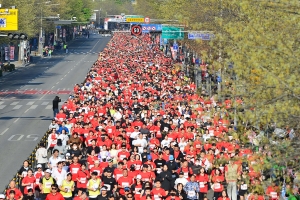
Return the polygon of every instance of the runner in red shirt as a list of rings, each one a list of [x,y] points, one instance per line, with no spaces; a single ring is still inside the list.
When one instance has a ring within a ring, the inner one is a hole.
[[[52,184],[51,187],[51,193],[48,194],[45,200],[65,200],[62,194],[58,192],[58,185],[56,184]]]
[[[36,178],[33,175],[33,171],[30,169],[28,169],[27,174],[27,176],[22,179],[22,185],[24,188],[24,195],[27,195],[28,193],[28,189],[33,189],[33,192],[35,188],[34,186],[36,182]]]
[[[20,190],[16,188],[16,185],[15,181],[11,181],[9,185],[9,189],[6,190],[6,196],[9,197],[10,191],[14,191],[15,193],[14,199],[15,198],[17,200],[21,200],[23,199],[23,195]]]
[[[70,172],[72,175],[72,179],[75,183],[77,180],[77,174],[81,167],[81,165],[82,164],[78,163],[78,157],[74,156],[73,159],[73,163],[69,166],[70,170]]]
[[[86,166],[83,164],[80,169],[77,173],[77,178],[76,176],[77,184],[77,188],[80,189],[86,190],[87,186],[88,179],[90,178],[90,174],[88,170],[86,170]]]
[[[125,194],[124,188],[127,187],[131,187],[133,183],[134,183],[132,178],[130,177],[128,177],[128,171],[127,169],[123,169],[123,176],[121,177],[117,180],[118,186],[118,187],[120,190],[120,194],[123,195]]]
[[[167,195],[168,194],[165,190],[161,188],[161,182],[158,180],[157,179],[155,183],[155,187],[156,188],[152,189],[151,193],[154,197],[155,200],[160,200],[164,199]]]

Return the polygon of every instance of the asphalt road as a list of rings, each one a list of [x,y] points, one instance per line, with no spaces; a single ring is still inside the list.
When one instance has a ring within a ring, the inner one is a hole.
[[[67,99],[73,88],[76,83],[81,83],[91,66],[97,59],[99,52],[103,50],[110,39],[109,37],[102,37],[98,35],[91,35],[89,39],[83,38],[76,40],[69,45],[69,54],[62,53],[51,56],[53,58],[44,58],[32,66],[21,68],[10,74],[0,78],[0,181],[0,191],[3,191],[8,183],[20,168],[23,162],[30,154],[47,130],[53,116],[52,105],[52,101],[56,95],[61,97],[62,101]]]

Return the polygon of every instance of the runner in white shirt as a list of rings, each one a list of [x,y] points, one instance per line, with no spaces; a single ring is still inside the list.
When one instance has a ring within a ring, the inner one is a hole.
[[[143,134],[141,133],[139,133],[138,138],[135,140],[133,140],[132,144],[137,147],[138,147],[138,150],[141,155],[143,153],[143,149],[148,146],[146,145],[148,144],[146,140],[146,139],[143,138]]]
[[[48,167],[52,170],[56,168],[57,167],[57,163],[63,160],[57,155],[59,155],[59,151],[56,149],[53,150],[53,155],[49,158],[48,165]]]
[[[63,168],[63,163],[64,162],[60,161],[57,163],[57,167],[53,169],[52,170],[52,176],[56,181],[59,187],[60,186],[62,185],[62,182],[65,178],[66,180],[67,174],[67,173]]]

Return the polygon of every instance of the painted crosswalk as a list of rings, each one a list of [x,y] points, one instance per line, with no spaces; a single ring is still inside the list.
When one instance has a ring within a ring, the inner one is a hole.
[[[48,110],[52,109],[52,101],[50,104],[50,101],[40,101],[36,100],[38,101],[23,101],[25,102],[15,101],[12,102],[8,101],[0,101],[0,110],[8,109],[11,110],[15,110],[24,109],[24,110],[28,109],[33,110],[38,108],[42,108],[43,109]]]
[[[12,91],[5,90],[7,91],[1,90],[0,93],[0,98],[8,95],[12,96],[13,95],[43,95],[48,94],[46,95],[61,94],[72,94],[72,90],[69,88],[60,89],[56,90],[43,90],[35,88],[35,89],[16,90],[10,90]],[[31,106],[33,104],[32,102]]]
[[[12,108],[15,110],[20,109],[22,106],[23,105],[16,105],[16,106]]]

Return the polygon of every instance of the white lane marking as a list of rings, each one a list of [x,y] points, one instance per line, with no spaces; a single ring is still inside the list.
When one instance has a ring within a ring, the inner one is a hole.
[[[10,128],[6,128],[1,134],[0,132],[0,135],[4,135],[9,129]]]
[[[52,109],[52,105],[48,105],[45,109]]]
[[[40,105],[48,105],[50,103],[48,102],[44,102]]]
[[[20,118],[18,118],[12,123],[16,123]]]
[[[39,100],[42,100],[49,92],[48,90]]]
[[[38,105],[33,105],[28,109],[36,109]]]
[[[29,102],[25,105],[33,105],[34,103],[34,101],[30,101],[32,102]]]
[[[56,82],[57,85],[59,82]]]
[[[12,109],[16,110],[21,108],[23,106],[21,105],[17,105]]]
[[[0,105],[4,103],[5,102],[0,102]]]
[[[26,113],[30,110],[28,108],[24,113]]]
[[[9,105],[16,105],[20,102],[14,102]]]
[[[52,86],[51,89],[52,89],[56,86]]]
[[[0,105],[0,109],[2,109],[7,106],[5,105]]]
[[[63,78],[59,79],[62,80],[63,80]]]

